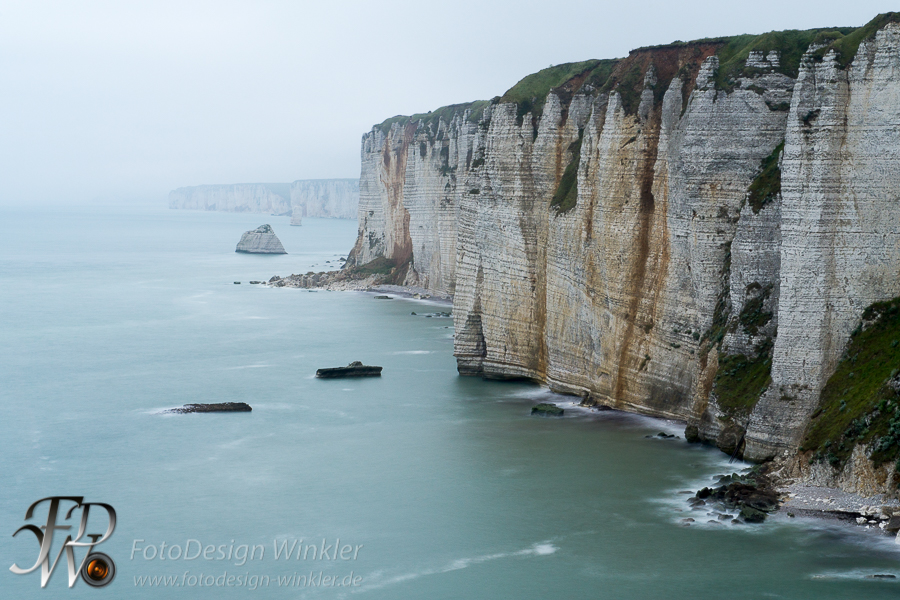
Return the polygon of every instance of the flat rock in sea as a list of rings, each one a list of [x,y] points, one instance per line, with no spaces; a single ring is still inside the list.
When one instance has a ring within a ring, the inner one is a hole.
[[[195,404],[187,404],[182,407],[169,410],[165,412],[182,414],[191,413],[231,412],[251,412],[252,408],[247,404],[243,402],[227,402],[225,403]]]
[[[563,416],[565,410],[552,403],[542,403],[532,407],[531,414],[541,416]]]
[[[359,361],[354,361],[345,367],[323,368],[316,371],[316,378],[336,378],[359,377],[381,377],[382,366],[368,366],[364,365]]]
[[[235,251],[242,253],[279,254],[287,254],[283,246],[270,225],[265,224],[254,230],[245,232],[237,246]]]

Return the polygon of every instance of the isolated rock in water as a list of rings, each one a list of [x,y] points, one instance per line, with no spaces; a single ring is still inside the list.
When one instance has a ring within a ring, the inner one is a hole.
[[[745,505],[746,506],[741,507],[740,513],[740,517],[744,519],[745,522],[750,523],[761,523],[766,519],[767,515],[764,511]]]
[[[323,368],[316,371],[316,378],[334,378],[357,377],[381,377],[382,366],[368,366],[364,365],[359,361],[354,361],[345,367]]]
[[[302,226],[302,218],[303,208],[299,206],[294,206],[293,208],[292,217],[290,223],[291,226]]]
[[[896,515],[891,517],[887,524],[885,528],[886,531],[892,533],[900,532],[900,515]]]
[[[564,410],[551,403],[542,403],[533,407],[531,411],[531,415],[548,416],[561,416],[564,414]]]
[[[226,403],[198,404],[187,404],[182,407],[169,410],[166,412],[183,414],[190,413],[228,412],[251,412],[252,408],[247,404],[243,402],[228,402]]]
[[[237,246],[235,251],[245,253],[278,254],[287,254],[270,225],[266,224],[254,230],[245,232]]]

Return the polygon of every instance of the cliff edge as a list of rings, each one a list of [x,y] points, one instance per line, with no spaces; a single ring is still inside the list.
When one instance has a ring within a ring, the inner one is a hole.
[[[827,382],[847,355],[851,334],[861,326],[866,308],[900,295],[900,15],[888,12],[863,27],[779,32],[702,40],[634,50],[625,58],[558,65],[527,77],[500,97],[385,121],[363,136],[358,237],[347,266],[388,265],[393,281],[454,294],[455,353],[460,374],[502,379],[523,378],[544,382],[556,391],[583,396],[584,402],[686,421],[689,436],[751,460],[780,459],[798,474],[819,467],[846,488],[859,484],[894,493],[900,480],[893,463],[873,459],[871,428],[860,438],[843,436],[841,455],[799,450]],[[889,345],[881,360],[900,368],[900,350]],[[882,443],[900,457],[900,434]]]

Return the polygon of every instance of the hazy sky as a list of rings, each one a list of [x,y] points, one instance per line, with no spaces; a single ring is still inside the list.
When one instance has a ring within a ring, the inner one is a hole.
[[[498,96],[524,76],[554,63],[623,56],[634,47],[722,35],[820,27],[861,25],[892,7],[890,2],[703,1],[577,2],[550,0],[412,2],[404,0],[287,2],[248,1],[56,2],[2,0],[0,8],[0,202],[40,204],[123,201],[164,203],[170,188],[206,183],[285,182],[305,178],[359,177],[359,137],[373,125],[393,115],[424,112],[446,104]]]

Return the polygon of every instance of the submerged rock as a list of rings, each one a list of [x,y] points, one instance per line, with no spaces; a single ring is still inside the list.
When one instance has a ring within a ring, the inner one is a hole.
[[[767,515],[765,512],[750,506],[743,506],[740,511],[740,516],[746,523],[760,523],[764,521]]]
[[[323,368],[316,371],[316,378],[336,378],[359,377],[381,377],[382,366],[368,366],[364,365],[359,361],[354,361],[345,367]]]
[[[685,438],[688,443],[698,443],[702,441],[699,432],[699,428],[695,425],[688,425],[685,430]]]
[[[895,533],[900,532],[900,515],[891,516],[884,530],[890,533]]]
[[[228,402],[226,403],[196,404],[187,404],[182,407],[169,410],[165,412],[182,414],[191,413],[231,412],[251,412],[252,408],[247,404],[243,402]]]
[[[556,405],[551,403],[542,403],[532,407],[531,414],[541,416],[563,416],[565,410],[560,408]]]
[[[265,224],[254,230],[245,232],[237,246],[235,252],[246,253],[275,254],[287,254],[270,225]]]

